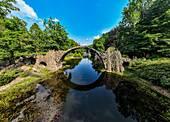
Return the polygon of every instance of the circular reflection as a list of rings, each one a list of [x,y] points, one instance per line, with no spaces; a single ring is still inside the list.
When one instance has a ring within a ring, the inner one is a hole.
[[[87,85],[81,85],[71,82],[71,79],[70,78],[66,78],[69,80],[65,81],[64,80],[64,84],[70,88],[71,89],[73,89],[79,91],[88,91],[101,86],[104,85],[103,78],[104,80],[105,73],[102,73],[98,79],[92,83]]]

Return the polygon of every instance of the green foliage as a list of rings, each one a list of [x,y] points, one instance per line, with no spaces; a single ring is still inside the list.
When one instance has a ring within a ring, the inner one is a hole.
[[[138,76],[147,80],[153,84],[164,87],[164,88],[168,89],[170,86],[170,70],[169,72],[170,66],[170,60],[166,59],[164,60],[157,60],[153,61],[149,60],[143,60],[133,61],[131,64],[131,65],[130,69],[136,71],[136,72]]]
[[[1,71],[0,76],[0,86],[3,85],[5,85],[9,83],[13,80],[20,75],[19,71],[18,71],[11,69],[7,70],[5,69]]]
[[[9,83],[14,79],[16,78],[14,76],[4,75],[0,75],[0,86],[5,85]]]
[[[67,54],[66,59],[67,61],[67,57],[69,59],[71,57],[76,57],[83,58],[82,54],[80,53],[75,52],[73,53],[71,52]]]
[[[79,46],[79,44],[72,39],[66,39],[64,42],[62,47],[61,48],[62,50],[66,50],[71,48],[74,47]]]
[[[92,47],[100,51],[106,51],[109,46],[113,46],[119,49],[122,53],[128,55],[131,59],[133,56],[142,57],[157,57],[155,56],[164,57],[170,57],[170,32],[169,24],[170,22],[170,6],[169,8],[170,1],[166,0],[130,0],[129,2],[122,12],[123,16],[122,20],[119,24],[119,26],[113,29],[109,32],[105,34],[103,34],[101,38],[96,40],[94,40]]]
[[[0,3],[0,18],[4,18],[2,19],[6,18],[6,17],[9,12],[10,14],[12,10],[17,11],[19,11],[19,8],[18,8],[13,5],[16,3],[16,0],[1,0]]]
[[[26,28],[26,22],[25,22],[22,20],[16,17],[12,17],[14,18],[7,18],[4,20],[5,19],[0,19],[0,26],[2,27],[2,31],[0,31],[0,50],[4,50],[5,53],[9,53],[11,58],[11,61],[13,64],[14,60],[14,54],[16,51],[20,51],[22,48],[22,44],[21,46],[22,40],[22,36],[25,32]]]
[[[0,73],[2,74],[6,74],[7,75],[16,77],[19,72],[20,71],[12,70],[14,69],[10,69],[8,70],[4,70]]]
[[[124,54],[121,56],[124,58],[129,58],[129,56]]]
[[[30,28],[30,32],[27,31],[26,27],[27,23],[24,21],[16,17],[12,17],[14,18],[8,18],[4,19],[0,18],[0,60],[8,60],[12,63],[14,63],[14,58],[20,56],[24,55],[26,56],[30,56],[34,54],[41,54],[49,51],[50,50],[66,50],[75,46],[79,46],[80,45],[73,40],[71,39],[68,39],[67,35],[69,34],[65,31],[65,29],[59,22],[57,23],[54,22],[50,16],[48,23],[45,19],[44,22],[45,29],[43,32],[35,22]]]
[[[59,22],[55,23],[51,17],[50,18],[48,22],[44,19],[45,33],[45,35],[47,35],[49,39],[54,41],[52,42],[53,44],[50,48],[53,50],[57,50],[61,49],[62,46],[64,46],[64,41],[65,41],[69,38],[67,37],[68,33],[64,30],[66,29],[61,25],[60,24]]]
[[[141,57],[145,57],[153,55],[167,56],[168,58],[170,55],[170,48],[169,31],[170,31],[168,26],[169,24],[169,2],[164,0],[157,0],[153,2],[152,0],[144,1],[134,0],[128,4],[128,8],[125,8],[123,14],[124,16],[122,21],[119,26],[118,31],[118,36],[120,45],[119,46],[120,51],[130,56],[131,57],[135,55],[136,56]],[[133,17],[133,14],[138,18],[137,20]],[[129,11],[132,15],[132,16],[128,16]],[[135,15],[137,13],[134,11],[138,11],[139,15]]]
[[[39,24],[35,23],[30,27],[30,30],[31,34],[37,34],[38,31],[42,31],[41,30],[38,25]]]
[[[22,77],[27,77],[29,74],[26,72],[21,72],[23,73],[19,73],[19,77],[24,78]]]
[[[93,41],[93,45],[90,47],[92,47],[97,50],[100,51],[104,51],[108,48],[106,48],[107,46],[106,39],[108,38],[108,34],[103,34],[102,37],[98,38],[100,39],[96,39]]]

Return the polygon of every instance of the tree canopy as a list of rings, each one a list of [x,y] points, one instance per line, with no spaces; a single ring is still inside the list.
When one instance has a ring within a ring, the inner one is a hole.
[[[8,18],[7,15],[12,11],[19,11],[19,8],[15,7],[16,0],[1,0],[0,3],[0,60],[10,60],[12,64],[13,62],[14,64],[14,58],[18,56],[25,55],[42,54],[49,51],[50,50],[66,50],[70,48],[75,46],[79,46],[80,45],[73,40],[68,38],[68,34],[63,26],[58,22],[54,22],[52,18],[50,17],[48,21],[44,19],[44,25],[45,29],[43,30],[39,27],[37,23],[35,23],[31,26],[29,31],[27,31],[27,27],[26,29],[27,24],[25,21],[17,17]]]
[[[121,23],[120,21],[119,26],[107,33],[109,37],[104,40],[106,41],[102,40],[102,39],[105,34],[100,38],[96,44],[94,40],[93,47],[97,49],[101,49],[101,45],[100,44],[102,43],[106,50],[109,44],[109,46],[113,45],[121,51],[122,53],[127,55],[131,57],[135,56],[142,57],[149,57],[147,56],[157,57],[161,56],[162,57],[170,57],[170,38],[169,40],[170,34],[170,6],[169,8],[170,1],[162,0],[129,0],[129,2],[122,12],[123,17]]]

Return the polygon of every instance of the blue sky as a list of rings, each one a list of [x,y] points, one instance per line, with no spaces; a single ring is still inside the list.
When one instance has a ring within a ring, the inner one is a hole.
[[[92,43],[95,38],[99,38],[102,34],[103,33],[107,32],[113,28],[118,24],[122,17],[121,13],[128,2],[128,0],[16,0],[17,2],[16,6],[20,8],[20,12],[12,12],[12,15],[17,16],[20,18],[25,20],[28,24],[28,29],[35,22],[39,24],[39,26],[43,29],[42,23],[43,19],[47,19],[51,16],[54,20],[55,21],[60,21],[61,25],[62,25],[67,28],[66,30],[69,34],[69,38],[74,39],[74,40],[82,45],[87,45],[92,44]]]

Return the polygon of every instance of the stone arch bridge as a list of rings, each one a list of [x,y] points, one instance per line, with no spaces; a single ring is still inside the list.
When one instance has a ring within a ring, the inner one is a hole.
[[[90,50],[94,52],[95,52],[95,57],[99,58],[102,61],[103,67],[106,71],[111,72],[122,72],[124,71],[123,62],[120,51],[117,50],[113,47],[108,48],[106,52],[101,52],[87,46],[77,46],[79,47],[74,47],[65,51],[57,51],[51,50],[45,55],[47,56],[37,56],[36,63],[36,65],[45,64],[46,68],[53,71],[57,70],[62,67],[62,63],[67,54],[72,51],[78,49],[85,49]]]

